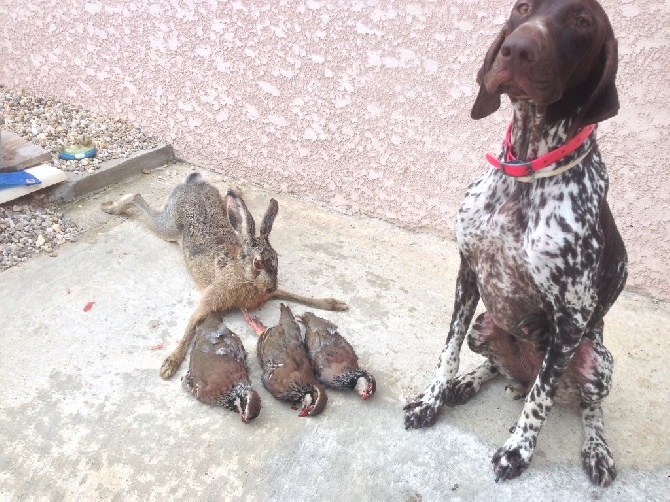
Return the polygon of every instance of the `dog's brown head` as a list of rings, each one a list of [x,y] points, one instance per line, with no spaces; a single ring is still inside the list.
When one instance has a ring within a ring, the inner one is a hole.
[[[598,2],[594,0],[520,0],[515,5],[508,20],[486,54],[484,63],[477,75],[480,90],[471,112],[472,118],[479,119],[488,116],[500,107],[500,94],[506,94],[513,100],[530,99],[545,111],[547,124],[567,118],[579,110],[571,128],[573,132],[586,124],[599,122],[617,114],[619,105],[615,79],[617,68],[617,44],[609,19]]]

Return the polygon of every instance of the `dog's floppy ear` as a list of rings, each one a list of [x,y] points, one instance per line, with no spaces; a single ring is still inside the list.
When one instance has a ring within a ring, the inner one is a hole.
[[[619,108],[618,92],[615,84],[615,80],[618,66],[618,47],[617,40],[612,36],[607,39],[601,52],[601,61],[602,71],[599,79],[594,89],[577,116],[570,129],[569,136],[571,136],[584,126],[590,124],[594,124],[608,119],[617,115]]]
[[[488,50],[486,54],[484,62],[477,75],[477,82],[480,86],[479,92],[471,111],[471,117],[476,120],[483,118],[497,111],[501,103],[500,95],[488,93],[484,86],[484,79],[486,74],[490,71],[504,41],[507,35],[507,22],[502,29]]]

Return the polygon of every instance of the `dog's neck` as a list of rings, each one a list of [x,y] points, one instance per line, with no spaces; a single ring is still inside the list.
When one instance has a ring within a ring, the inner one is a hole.
[[[558,147],[566,141],[569,128],[572,122],[571,118],[553,123],[549,126],[547,125],[544,110],[530,100],[515,100],[511,102],[514,110],[511,138],[513,152],[517,159],[529,161],[537,158]]]

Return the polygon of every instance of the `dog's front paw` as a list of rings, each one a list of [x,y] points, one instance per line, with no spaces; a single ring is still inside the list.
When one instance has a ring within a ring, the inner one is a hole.
[[[444,403],[450,406],[461,405],[467,403],[476,393],[480,387],[477,383],[471,380],[466,380],[462,378],[456,378],[446,386],[444,394]]]
[[[582,461],[583,467],[593,484],[605,487],[609,486],[616,477],[617,472],[614,460],[610,450],[604,439],[600,438],[590,438],[585,441],[582,451]]]
[[[532,453],[521,446],[508,447],[507,444],[496,452],[492,459],[494,473],[496,482],[512,479],[518,477],[528,466],[532,457]]]
[[[414,400],[406,404],[403,408],[405,412],[404,424],[406,429],[413,428],[420,428],[432,426],[436,421],[438,413],[444,402],[444,384],[435,383],[431,386]]]
[[[424,398],[422,394],[413,401],[405,405],[403,409],[406,411],[404,421],[405,429],[414,428],[420,428],[432,426],[435,422],[439,411],[440,405],[430,400]]]
[[[507,384],[505,387],[505,394],[509,399],[514,400],[520,400],[525,398],[527,394],[526,389],[522,385],[517,383],[518,384]]]

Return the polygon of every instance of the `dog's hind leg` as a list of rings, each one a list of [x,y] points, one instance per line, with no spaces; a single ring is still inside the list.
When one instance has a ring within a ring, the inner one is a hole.
[[[473,370],[457,377],[448,384],[444,394],[444,403],[450,406],[466,404],[480,389],[483,383],[494,378],[499,374],[497,368],[488,360]]]
[[[489,359],[473,370],[457,377],[450,381],[444,393],[445,404],[452,406],[465,404],[480,390],[482,384],[500,374],[492,355],[487,349],[492,339],[498,338],[501,334],[509,336],[494,325],[487,313],[479,315],[472,325],[467,337],[468,346],[474,352],[485,356]]]

